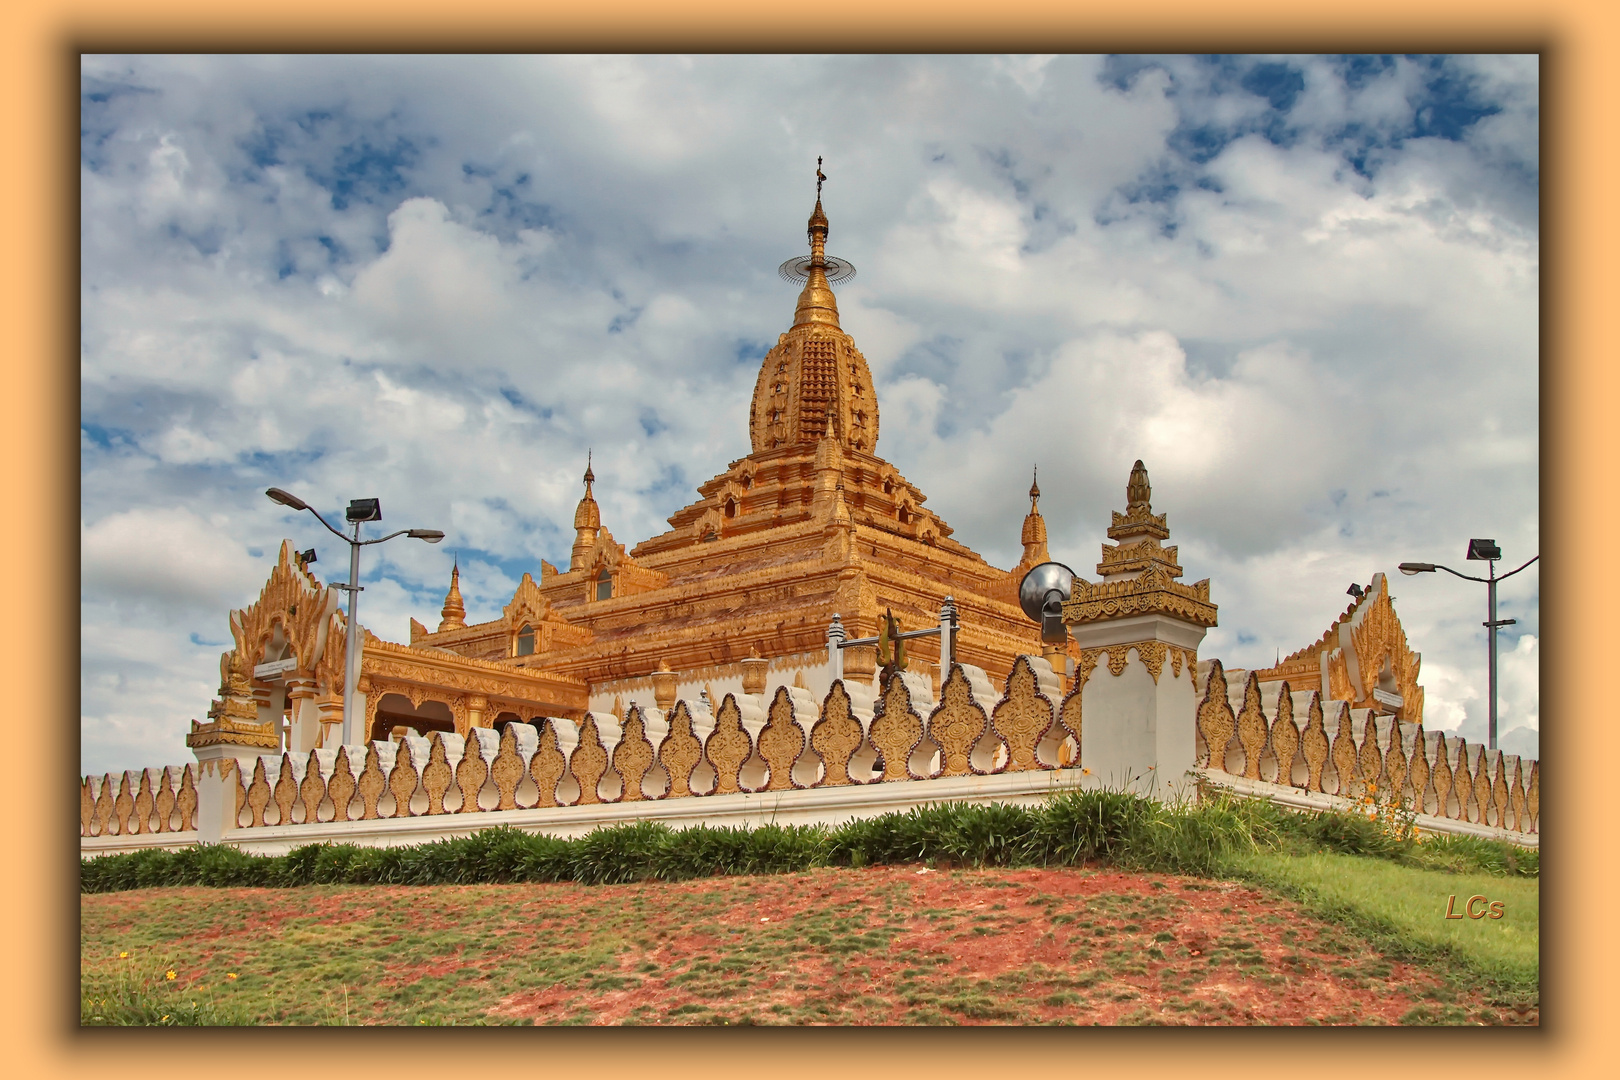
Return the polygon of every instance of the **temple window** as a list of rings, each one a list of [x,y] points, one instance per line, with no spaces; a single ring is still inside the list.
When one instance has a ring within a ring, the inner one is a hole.
[[[885,479],[882,488],[884,495],[892,495],[894,490],[894,484],[892,479]]]
[[[901,525],[909,525],[913,519],[908,507],[902,506],[898,510],[898,519]]]
[[[609,600],[612,596],[612,575],[610,570],[605,567],[597,574],[595,588],[595,600]]]
[[[520,656],[532,655],[535,651],[535,635],[532,626],[526,623],[519,630],[516,638],[515,655]]]
[[[733,498],[728,498],[726,502],[724,511],[727,518],[735,518],[737,510],[736,500]]]

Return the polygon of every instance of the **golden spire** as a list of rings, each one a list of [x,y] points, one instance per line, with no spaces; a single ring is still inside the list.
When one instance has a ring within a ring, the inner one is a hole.
[[[825,247],[830,225],[821,204],[820,188],[826,178],[821,169],[822,159],[818,156],[816,204],[807,226],[807,235],[811,249],[811,260],[808,279],[798,299],[795,314],[794,327],[818,323],[840,329],[836,300],[826,276],[826,262]]]
[[[574,524],[576,531],[576,539],[571,552],[570,571],[583,569],[585,557],[596,540],[601,524],[600,509],[593,496],[592,487],[595,478],[591,465],[591,453],[588,449],[588,462],[584,476],[585,492],[576,509]]]
[[[458,558],[453,565],[451,582],[441,612],[441,622],[438,627],[438,632],[465,628],[465,608],[459,586],[459,563]]]
[[[1031,507],[1024,520],[1021,535],[1021,541],[1024,550],[1020,565],[1034,565],[1049,560],[1047,529],[1038,508],[1038,500],[1040,493],[1037,481],[1033,477],[1030,491]]]

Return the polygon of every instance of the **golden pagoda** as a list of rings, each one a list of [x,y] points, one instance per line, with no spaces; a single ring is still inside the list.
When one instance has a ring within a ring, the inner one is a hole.
[[[412,619],[409,645],[391,644],[366,633],[361,667],[367,738],[382,738],[398,728],[458,730],[544,715],[580,715],[587,709],[616,711],[629,702],[741,690],[760,679],[800,686],[820,697],[829,687],[828,627],[837,615],[849,639],[875,635],[886,610],[908,631],[936,625],[947,597],[954,599],[959,628],[954,637],[954,658],[1002,680],[1020,653],[1040,652],[1039,630],[1017,607],[1016,587],[1027,568],[1048,559],[1036,485],[1022,530],[1023,557],[1013,570],[997,569],[957,540],[917,487],[877,453],[879,406],[868,362],[841,326],[825,250],[830,229],[818,196],[807,226],[810,253],[791,325],[762,359],[748,426],[752,451],[698,488],[698,498],[669,517],[669,529],[626,550],[603,524],[589,460],[574,521],[575,537],[566,571],[542,560],[538,581],[526,573],[499,619],[468,625],[455,567],[436,631]],[[910,669],[938,683],[938,638],[909,642]],[[872,647],[845,649],[841,671],[850,679],[870,681],[876,662]],[[250,655],[237,665],[251,669],[260,659]]]

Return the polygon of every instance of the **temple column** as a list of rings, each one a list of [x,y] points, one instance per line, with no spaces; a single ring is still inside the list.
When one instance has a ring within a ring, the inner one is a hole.
[[[482,695],[470,695],[465,698],[465,704],[467,712],[467,727],[469,731],[473,728],[491,726],[486,717],[489,707],[488,698]]]
[[[1108,789],[1126,790],[1168,802],[1193,798],[1197,791],[1189,773],[1197,764],[1197,724],[1196,651],[1208,628],[1216,624],[1216,606],[1209,601],[1209,580],[1183,585],[1175,548],[1162,545],[1169,536],[1166,515],[1152,513],[1148,475],[1142,461],[1135,462],[1127,487],[1127,511],[1114,513],[1106,535],[1117,544],[1103,544],[1098,583],[1076,577],[1061,614],[1082,654],[1074,679],[1081,688],[1081,765]]]
[[[290,749],[296,753],[306,754],[320,744],[322,735],[319,709],[316,703],[316,684],[313,678],[288,678],[285,683],[286,693],[291,705],[291,724],[287,742]]]
[[[1197,647],[1206,633],[1205,627],[1159,613],[1085,622],[1070,628],[1083,656],[1075,677],[1081,681],[1082,765],[1108,789],[1130,791],[1165,801],[1180,801],[1193,793],[1187,774],[1196,765],[1196,718],[1198,699],[1194,684]]]

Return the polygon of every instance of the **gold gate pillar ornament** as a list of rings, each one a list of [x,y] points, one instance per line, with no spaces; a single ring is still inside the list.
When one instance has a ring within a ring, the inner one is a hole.
[[[1075,578],[1069,600],[1063,604],[1063,618],[1082,654],[1075,676],[1085,734],[1081,764],[1103,783],[1170,801],[1190,797],[1193,787],[1186,774],[1196,765],[1196,651],[1208,628],[1216,624],[1216,606],[1209,601],[1209,580],[1183,585],[1176,547],[1161,545],[1169,537],[1166,514],[1153,514],[1148,472],[1140,459],[1133,466],[1127,486],[1127,511],[1114,513],[1107,534],[1114,544],[1103,544],[1098,583]]]

